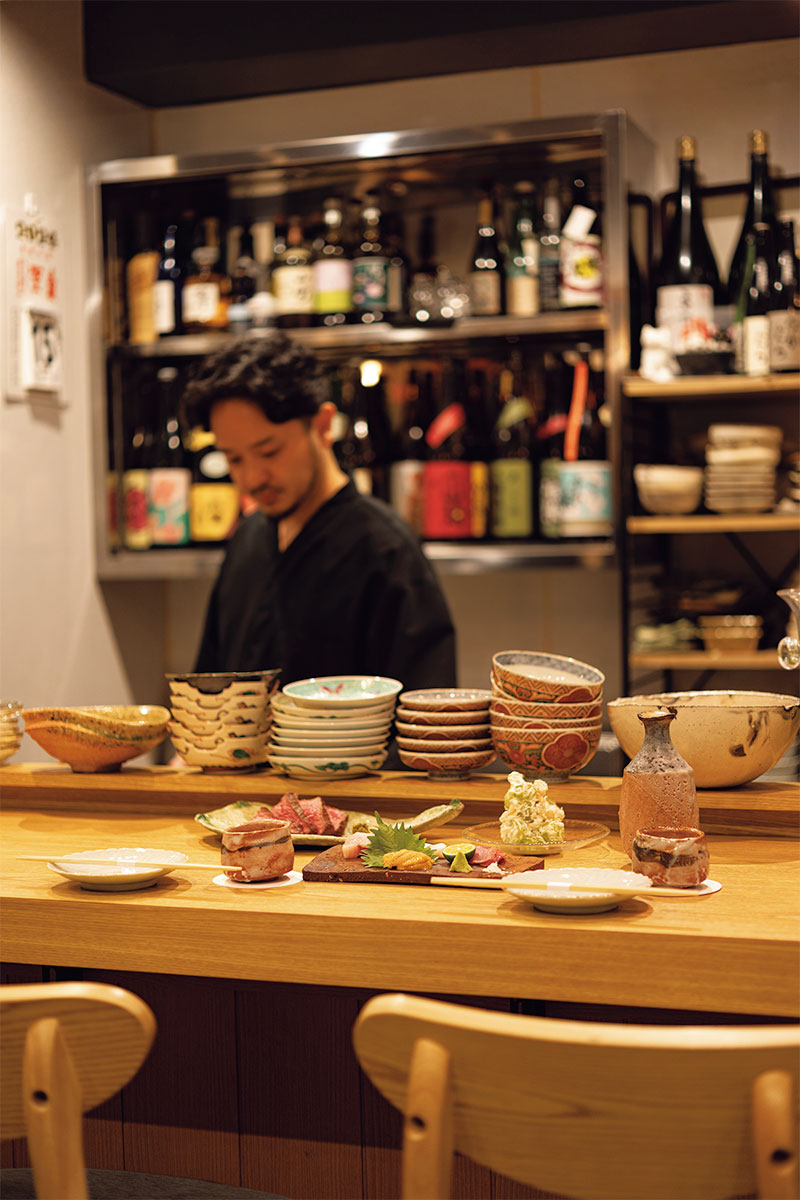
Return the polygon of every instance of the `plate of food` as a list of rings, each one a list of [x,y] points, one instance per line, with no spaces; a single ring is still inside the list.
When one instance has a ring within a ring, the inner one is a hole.
[[[564,818],[564,836],[556,841],[530,841],[510,843],[502,839],[499,821],[484,823],[469,828],[464,831],[465,838],[488,845],[501,848],[511,855],[530,855],[537,856],[550,855],[581,848],[601,839],[610,833],[609,827],[599,822]]]
[[[376,816],[362,812],[338,809],[324,803],[319,796],[304,800],[293,793],[285,793],[275,805],[267,805],[258,801],[240,800],[210,812],[194,814],[196,821],[213,832],[221,833],[233,827],[256,819],[273,818],[290,820],[293,844],[321,847],[331,846],[342,843],[353,833],[370,833],[376,825]],[[455,799],[449,803],[427,809],[405,822],[417,833],[452,820],[463,811],[463,803]]]
[[[544,856],[580,848],[599,840],[610,832],[609,827],[598,822],[565,818],[564,810],[549,796],[547,781],[539,779],[527,781],[520,772],[512,771],[508,776],[508,787],[503,800],[504,810],[499,820],[480,824],[466,830],[464,836],[487,845],[501,848],[510,855]]]

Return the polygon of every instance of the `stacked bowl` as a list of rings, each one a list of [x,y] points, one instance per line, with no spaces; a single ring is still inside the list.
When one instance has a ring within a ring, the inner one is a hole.
[[[451,688],[447,689],[425,689],[401,693],[396,716],[397,746],[401,762],[412,769],[426,771],[431,779],[466,779],[474,771],[493,762],[496,756],[489,733],[489,708],[491,693],[485,690]]]
[[[782,429],[776,426],[741,424],[737,425],[715,424],[708,427],[707,437],[704,498],[706,507],[712,511],[721,513],[740,512],[760,512],[774,509],[776,499],[776,469],[781,459]]]
[[[0,701],[0,764],[5,762],[13,756],[20,747],[23,731],[19,724],[18,717],[23,708],[20,703],[12,701]]]
[[[270,737],[267,758],[273,769],[289,776],[308,779],[351,778],[379,769],[385,761],[397,696],[403,686],[401,682],[387,677],[354,675],[317,677],[290,683],[273,697],[274,721]]]
[[[513,769],[521,772],[526,779],[562,782],[587,765],[596,752],[601,734],[604,675],[599,669],[570,657],[535,651],[503,651],[493,655],[491,676],[490,729],[492,743],[498,756]]]
[[[199,767],[208,772],[253,770],[263,767],[267,760],[267,742],[272,722],[271,700],[279,682],[280,669],[248,672],[168,674],[171,717],[169,731],[174,748],[187,765]]]

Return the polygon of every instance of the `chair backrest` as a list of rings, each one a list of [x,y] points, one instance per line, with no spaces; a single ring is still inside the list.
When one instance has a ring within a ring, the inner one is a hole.
[[[117,1092],[138,1071],[151,1046],[157,1025],[149,1007],[135,995],[118,987],[97,983],[67,983],[0,986],[0,1070],[2,1074],[0,1109],[0,1138],[27,1136],[37,1196],[42,1200],[80,1200],[87,1195],[82,1146],[82,1115]]]
[[[584,1200],[662,1200],[688,1196],[714,1200],[759,1190],[762,1197],[797,1197],[797,1108],[800,1031],[796,1026],[761,1027],[635,1026],[548,1019],[486,1011],[397,993],[374,997],[361,1010],[352,1033],[359,1064],[382,1094],[404,1113],[403,1199],[448,1197],[452,1150],[515,1180]]]

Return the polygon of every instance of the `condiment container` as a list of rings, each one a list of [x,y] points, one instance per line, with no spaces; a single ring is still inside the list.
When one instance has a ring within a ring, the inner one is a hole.
[[[676,709],[663,708],[638,713],[645,730],[645,738],[642,746],[623,772],[619,814],[620,831],[623,849],[631,856],[634,834],[638,830],[655,826],[698,828],[699,813],[693,768],[678,753],[671,741],[670,726],[676,715]]]
[[[655,884],[679,888],[697,886],[708,877],[709,855],[704,833],[696,828],[678,828],[663,826],[656,826],[637,830],[633,838],[631,855],[633,870],[650,878]]]
[[[241,882],[254,882],[277,878],[289,872],[294,865],[294,850],[289,822],[275,819],[264,819],[249,822],[228,829],[222,835],[222,863],[223,867],[238,866],[239,870],[230,877]]]

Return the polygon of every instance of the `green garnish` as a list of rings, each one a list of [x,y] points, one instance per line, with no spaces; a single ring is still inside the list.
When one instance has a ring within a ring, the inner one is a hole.
[[[388,824],[376,813],[376,826],[370,837],[370,841],[361,854],[361,861],[368,867],[381,867],[383,863],[383,856],[390,852],[407,849],[423,853],[434,862],[436,856],[423,839],[413,832],[408,826],[402,823]]]
[[[472,870],[463,850],[459,849],[452,861],[450,867],[450,871],[468,873]]]

